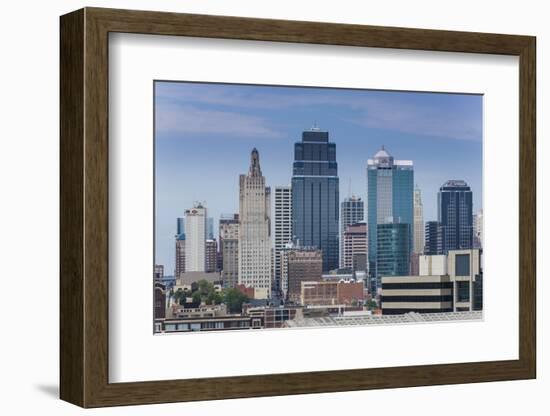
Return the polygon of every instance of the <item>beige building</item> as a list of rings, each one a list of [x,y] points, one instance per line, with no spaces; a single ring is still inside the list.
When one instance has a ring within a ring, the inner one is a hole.
[[[239,233],[239,217],[237,213],[229,217],[221,217],[219,225],[219,234],[221,262],[221,274],[224,287],[229,288],[234,288],[238,282],[238,269],[239,255],[238,251]]]
[[[413,211],[413,226],[414,230],[413,235],[414,236],[413,243],[413,252],[419,254],[424,253],[424,248],[425,240],[424,235],[425,231],[424,228],[423,207],[421,195],[421,191],[417,185],[414,190]]]
[[[382,277],[381,306],[383,315],[390,315],[401,314],[410,312],[427,313],[453,312],[453,283],[448,275],[438,275],[436,276],[398,276]]]
[[[367,227],[366,223],[355,223],[347,226],[343,234],[343,240],[342,244],[343,248],[342,252],[343,258],[341,263],[343,268],[348,268],[354,270],[358,270],[367,271],[367,252],[368,248],[367,244]]]
[[[453,282],[454,300],[454,310],[459,312],[462,311],[482,310],[482,303],[481,294],[482,286],[481,249],[467,249],[465,250],[449,250],[447,258],[447,268],[449,276]]]
[[[481,264],[481,249],[467,249],[465,250],[449,250],[448,255],[420,256],[420,276],[382,277],[382,291],[381,298],[383,314],[395,314],[411,312],[427,313],[432,312],[469,312],[483,309],[482,297],[483,293],[483,276]]]
[[[251,153],[251,160],[248,174],[239,176],[239,241],[238,248],[239,268],[238,283],[255,289],[255,298],[264,299],[271,296],[272,272],[271,262],[272,258],[271,247],[271,231],[270,218],[271,212],[270,195],[270,188],[265,186],[266,182],[261,170],[258,150],[254,148]]]
[[[443,275],[447,274],[447,255],[420,255],[419,258],[419,275],[422,276]]]

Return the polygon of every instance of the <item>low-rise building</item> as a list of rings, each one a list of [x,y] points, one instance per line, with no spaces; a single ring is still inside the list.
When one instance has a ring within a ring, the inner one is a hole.
[[[302,305],[345,305],[362,304],[365,299],[364,283],[350,280],[341,280],[339,281],[307,281],[301,283],[301,295],[300,299]]]
[[[387,315],[403,314],[411,312],[424,313],[430,313],[453,312],[453,283],[449,275],[438,275],[436,276],[383,276],[382,281],[381,304],[382,314]]]

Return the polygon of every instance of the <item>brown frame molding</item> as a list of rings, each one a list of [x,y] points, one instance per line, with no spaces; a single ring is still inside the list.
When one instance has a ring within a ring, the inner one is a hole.
[[[60,207],[60,395],[62,399],[83,407],[91,407],[344,391],[385,388],[527,379],[536,378],[536,78],[536,37],[492,34],[262,19],[93,8],[85,8],[63,16],[60,20],[60,144]],[[519,360],[332,371],[127,383],[108,383],[108,36],[109,32],[117,32],[321,44],[513,55],[520,58],[520,141],[520,238],[519,301],[521,306],[519,320]]]

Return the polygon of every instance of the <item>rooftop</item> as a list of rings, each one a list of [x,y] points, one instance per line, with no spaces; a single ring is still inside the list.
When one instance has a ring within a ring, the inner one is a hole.
[[[427,323],[440,322],[481,320],[484,317],[482,311],[473,311],[471,312],[424,313],[422,314],[412,312],[400,315],[370,315],[348,316],[305,318],[297,319],[286,321],[285,326],[293,328],[318,327],[351,326],[377,325],[400,324]]]

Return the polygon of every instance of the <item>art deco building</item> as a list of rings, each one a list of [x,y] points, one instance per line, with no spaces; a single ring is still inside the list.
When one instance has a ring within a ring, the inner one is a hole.
[[[424,247],[425,241],[424,234],[425,230],[424,228],[423,207],[421,194],[421,190],[416,185],[414,192],[414,202],[413,206],[414,216],[414,236],[413,249],[414,253],[418,254],[422,254],[424,251]]]
[[[290,186],[277,186],[274,190],[274,202],[275,206],[274,213],[274,286],[277,291],[282,291],[281,280],[281,252],[287,244],[292,241],[292,191]]]
[[[206,208],[200,203],[196,203],[194,207],[185,211],[185,272],[190,272],[205,271],[206,259]]]
[[[238,283],[243,284],[247,287],[255,287],[255,298],[267,298],[271,296],[271,261],[270,198],[270,188],[265,186],[266,182],[261,172],[259,154],[255,147],[251,153],[250,165],[248,174],[240,175],[239,182],[239,272]]]
[[[317,247],[322,250],[323,272],[339,268],[339,182],[336,158],[336,144],[329,142],[329,133],[316,128],[302,132],[302,141],[295,143],[292,183],[292,208],[293,236],[301,246]]]
[[[351,197],[345,198],[341,204],[340,215],[340,268],[345,268],[344,261],[344,234],[348,226],[358,223],[363,222],[364,218],[364,203],[359,197],[352,195]]]
[[[238,283],[238,276],[239,252],[238,248],[239,238],[239,214],[233,214],[232,216],[222,217],[219,223],[219,241],[220,261],[222,274],[221,274],[224,287],[227,288],[234,288]]]
[[[408,274],[409,256],[413,246],[413,205],[414,179],[413,162],[409,160],[395,160],[383,147],[367,163],[367,184],[368,240],[369,274],[371,278],[370,290],[375,293],[381,286],[380,275],[396,275],[387,273]],[[378,251],[381,246],[384,250],[384,259],[379,258]],[[383,238],[382,243],[377,242],[381,233]],[[400,241],[406,237],[408,241]]]

